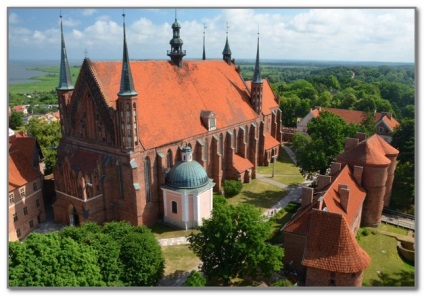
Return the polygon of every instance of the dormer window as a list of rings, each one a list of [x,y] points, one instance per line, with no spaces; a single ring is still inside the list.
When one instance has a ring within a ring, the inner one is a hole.
[[[212,111],[206,110],[202,110],[200,115],[202,123],[206,128],[208,131],[212,131],[216,129],[216,116],[214,112]]]

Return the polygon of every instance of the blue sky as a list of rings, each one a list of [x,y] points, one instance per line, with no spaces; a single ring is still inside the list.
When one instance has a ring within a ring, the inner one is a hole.
[[[353,9],[347,8],[301,8],[211,8],[196,7],[177,9],[177,17],[181,27],[181,37],[184,42],[183,48],[187,51],[186,59],[198,59],[202,56],[203,23],[206,23],[206,58],[221,58],[225,42],[227,21],[229,25],[229,40],[234,59],[255,58],[258,27],[260,32],[261,58],[270,59],[406,62],[415,62],[415,10],[411,8],[384,8],[380,9],[362,8]],[[88,7],[81,9],[56,7],[52,8],[36,7],[32,8],[8,7],[8,59],[60,59],[60,35],[59,16],[61,10],[68,57],[71,61],[81,62],[86,53],[91,60],[119,60],[122,55],[122,8]],[[175,10],[171,8],[133,8],[125,7],[127,40],[131,59],[168,59],[165,52],[170,49],[169,41],[172,37],[171,25],[175,17]]]

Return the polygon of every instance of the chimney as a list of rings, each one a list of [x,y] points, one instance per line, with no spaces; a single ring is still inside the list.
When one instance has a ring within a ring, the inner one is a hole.
[[[317,210],[322,210],[323,208],[323,196],[320,196],[318,199],[318,201],[315,208],[319,209]]]
[[[357,138],[351,138],[347,137],[345,141],[344,150],[345,151],[346,151],[358,145],[359,141],[359,139]]]
[[[314,189],[310,187],[303,187],[301,198],[301,206],[302,208],[308,205],[312,202],[313,198]]]
[[[361,142],[366,139],[367,135],[366,133],[358,132],[356,133],[356,137],[359,141],[360,142]]]
[[[343,184],[339,184],[338,187],[338,192],[340,196],[340,202],[342,207],[347,214],[348,203],[350,191],[348,188],[348,186]]]
[[[337,162],[331,162],[330,171],[330,175],[332,176],[338,173],[341,169],[341,163]]]
[[[390,112],[381,112],[382,118],[385,114],[389,119],[392,119],[392,113]]]
[[[353,176],[356,182],[360,185],[361,185],[362,175],[363,171],[363,167],[361,166],[357,166],[355,165],[354,167]]]
[[[331,176],[325,175],[319,175],[317,178],[317,185],[316,190],[320,190],[324,188],[331,183]]]

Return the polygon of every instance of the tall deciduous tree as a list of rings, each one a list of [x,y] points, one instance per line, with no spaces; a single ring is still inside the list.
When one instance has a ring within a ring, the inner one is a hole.
[[[345,139],[347,137],[354,137],[357,131],[357,126],[352,124],[348,124],[339,116],[326,111],[320,112],[320,116],[311,120],[308,125],[308,132],[311,138],[310,143],[304,144],[302,140],[303,148],[298,148],[297,155],[297,161],[303,175],[308,175],[317,172],[324,174],[326,170],[335,157],[336,156],[343,151]]]
[[[270,222],[265,221],[259,210],[248,204],[241,204],[237,206],[219,204],[214,209],[211,218],[203,221],[203,225],[199,227],[200,232],[196,234],[192,233],[187,237],[190,244],[189,248],[203,261],[202,270],[208,280],[216,279],[225,285],[229,285],[232,278],[238,277],[264,275],[268,276],[282,268],[282,259],[283,253],[282,248],[265,243],[271,232],[271,226]]]

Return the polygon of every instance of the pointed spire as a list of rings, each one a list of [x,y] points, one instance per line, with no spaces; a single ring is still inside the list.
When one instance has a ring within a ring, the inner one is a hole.
[[[203,40],[203,53],[202,60],[206,60],[205,45],[205,29],[207,28],[204,22]]]
[[[59,84],[57,88],[57,90],[73,90],[74,88],[73,84],[72,83],[70,71],[67,56],[64,37],[63,32],[62,16],[60,12],[60,16],[61,38],[61,52],[60,73],[60,79]]]
[[[228,28],[229,30],[228,21],[227,23],[226,40],[225,46],[223,52],[222,51],[223,56],[223,60],[227,62],[227,64],[231,65],[231,51],[228,40]]]
[[[133,96],[137,95],[137,92],[135,91],[131,71],[127,45],[126,41],[125,20],[125,15],[124,13],[122,14],[123,18],[123,28],[124,38],[123,53],[122,70],[121,75],[120,90],[118,94],[120,96]]]
[[[260,73],[259,58],[259,31],[258,34],[257,51],[255,67],[253,76],[252,83],[262,83],[261,72]]]

